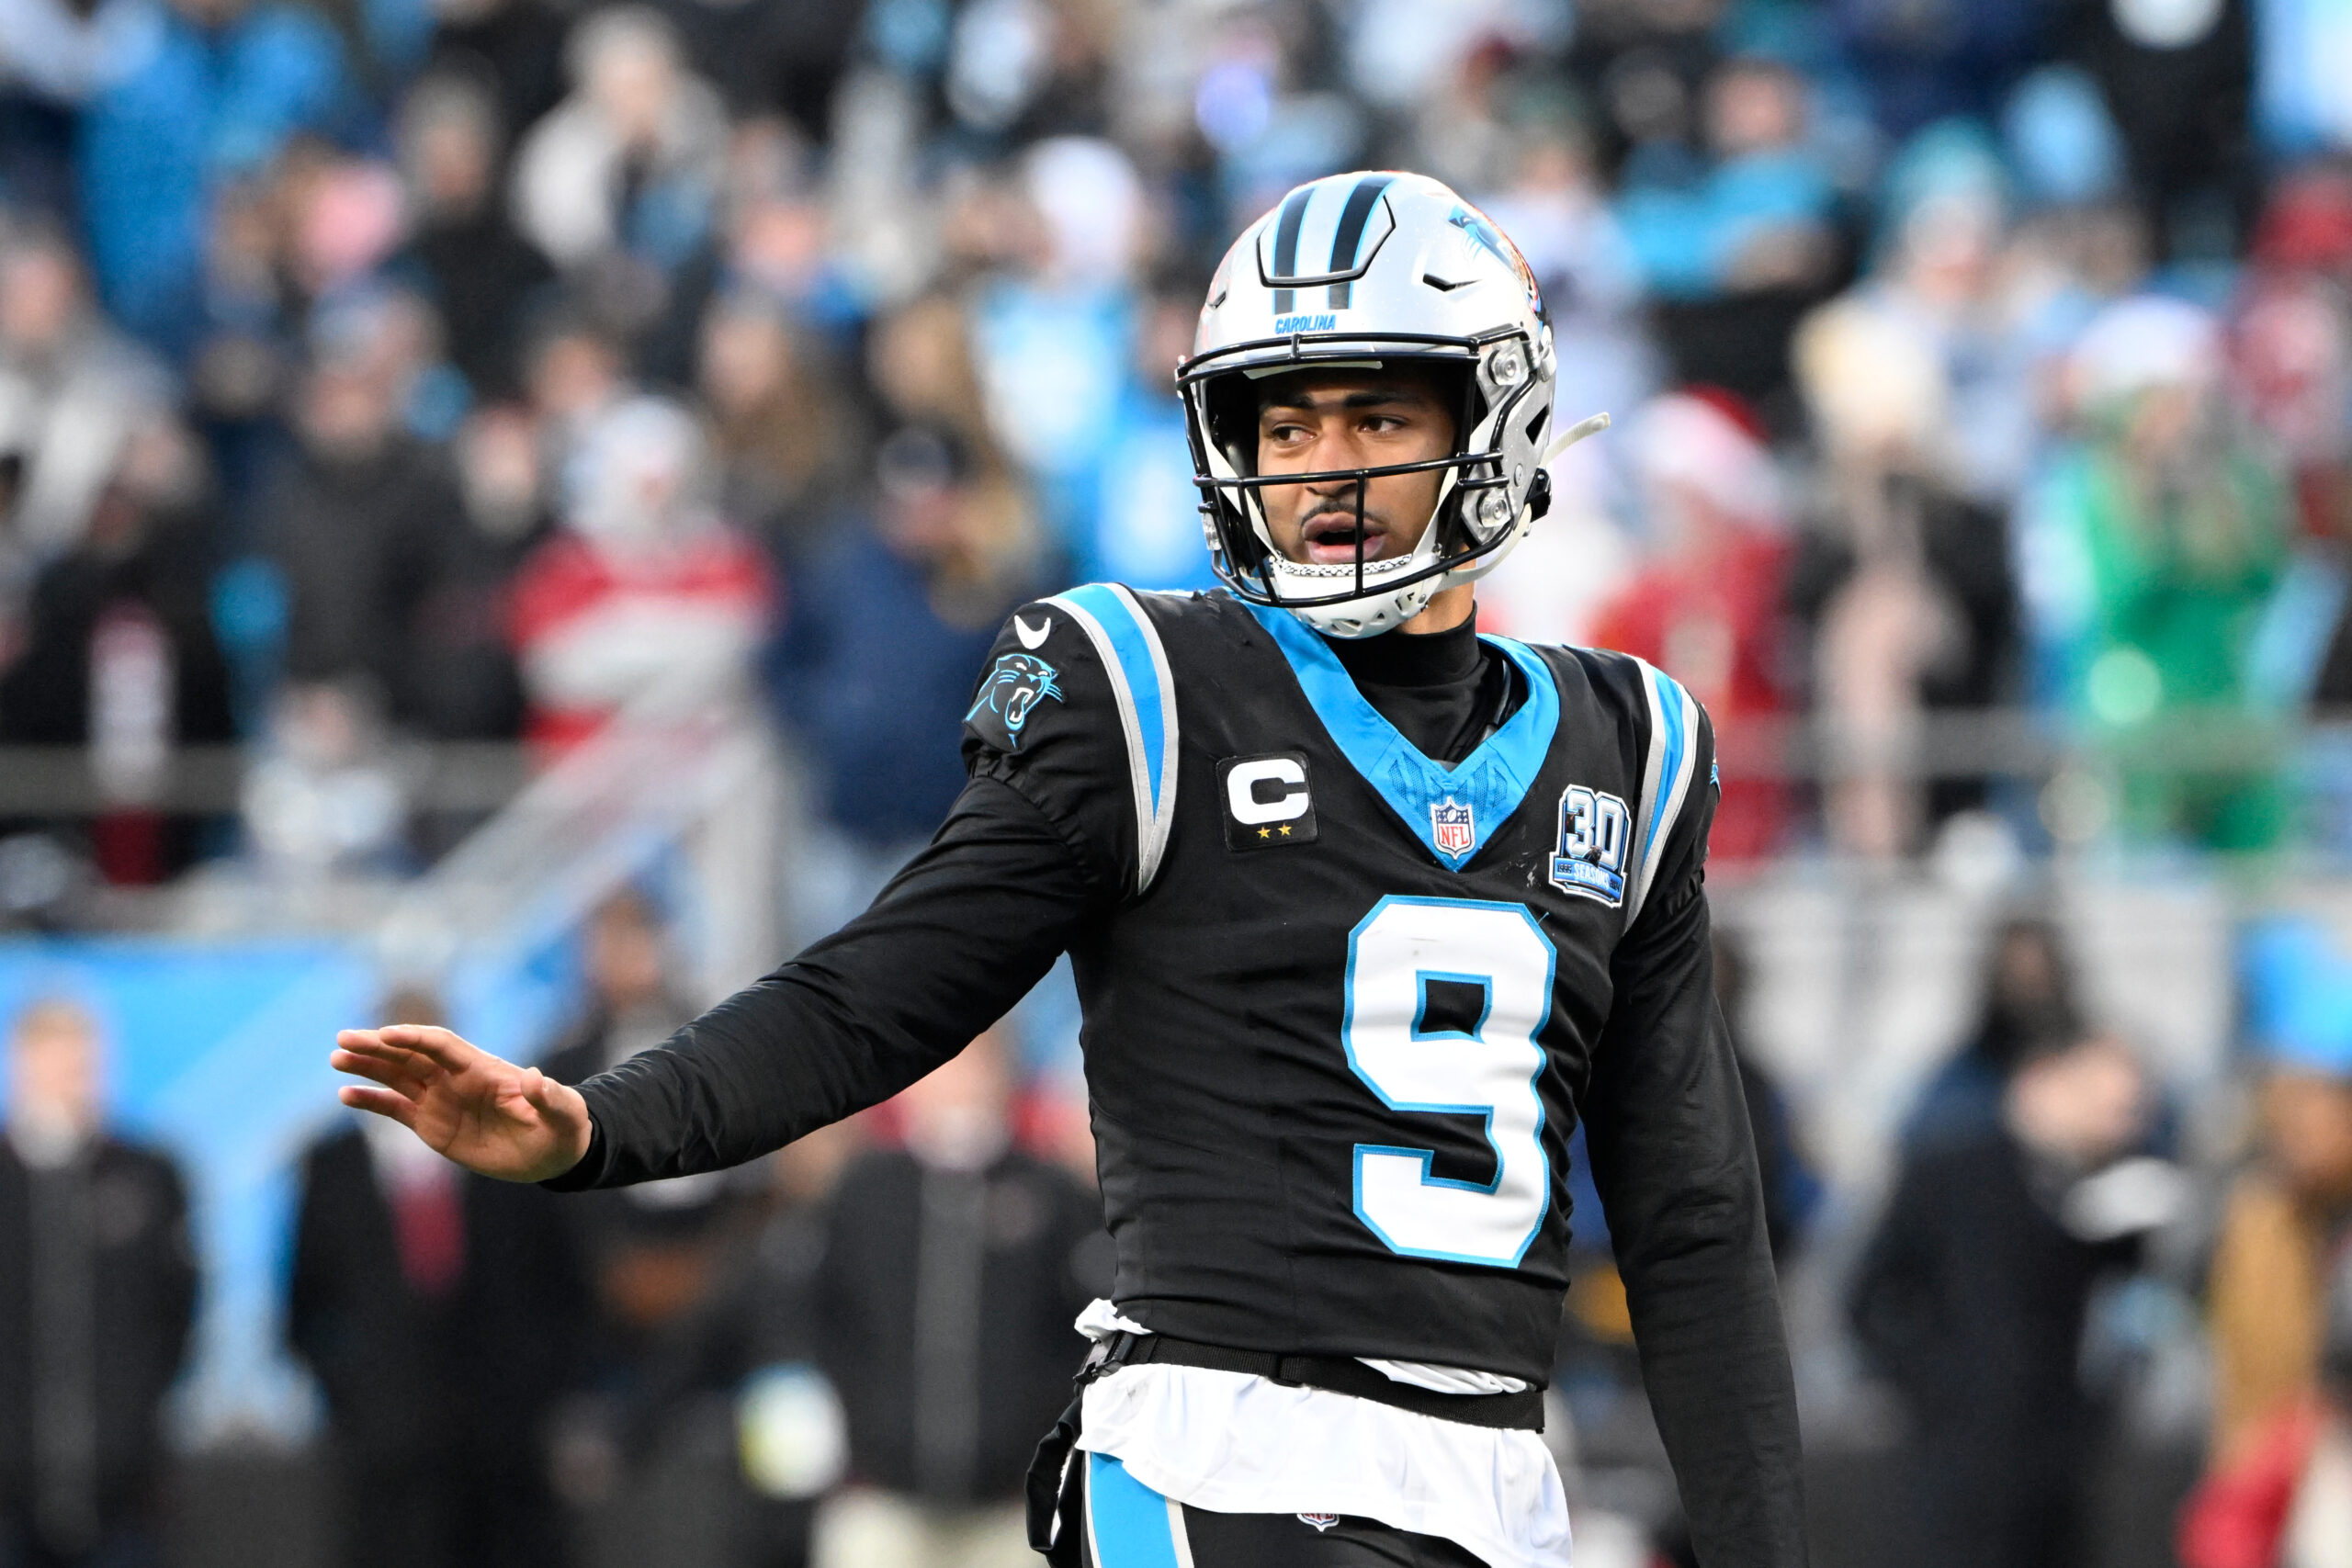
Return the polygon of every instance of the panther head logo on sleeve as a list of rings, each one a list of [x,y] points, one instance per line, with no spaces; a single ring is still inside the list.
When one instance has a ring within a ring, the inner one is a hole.
[[[977,700],[966,717],[989,742],[1005,750],[1016,750],[1028,716],[1039,701],[1061,700],[1055,667],[1029,653],[1001,655],[981,686]]]

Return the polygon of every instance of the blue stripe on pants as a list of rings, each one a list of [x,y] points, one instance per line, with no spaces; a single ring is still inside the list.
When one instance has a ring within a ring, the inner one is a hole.
[[[1180,1568],[1166,1497],[1136,1480],[1116,1458],[1089,1451],[1086,1490],[1089,1530],[1096,1568]]]

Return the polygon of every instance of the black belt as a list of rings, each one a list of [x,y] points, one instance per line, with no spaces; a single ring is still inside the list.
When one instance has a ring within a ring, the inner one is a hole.
[[[1281,1385],[1314,1387],[1439,1418],[1489,1428],[1544,1430],[1544,1395],[1537,1388],[1497,1394],[1453,1394],[1398,1382],[1362,1362],[1346,1358],[1286,1355],[1244,1350],[1159,1335],[1120,1332],[1096,1344],[1076,1378],[1078,1394],[1039,1447],[1027,1479],[1030,1542],[1056,1568],[1068,1568],[1078,1562],[1073,1513],[1077,1493],[1069,1461],[1080,1431],[1082,1393],[1086,1385],[1122,1367],[1148,1364],[1191,1366],[1261,1377]]]
[[[1189,1366],[1258,1376],[1284,1386],[1306,1386],[1341,1393],[1426,1416],[1485,1427],[1543,1431],[1544,1396],[1537,1388],[1493,1394],[1453,1394],[1397,1382],[1361,1361],[1348,1358],[1285,1355],[1243,1350],[1156,1334],[1122,1333],[1099,1343],[1080,1378],[1085,1382],[1123,1366],[1151,1364]]]

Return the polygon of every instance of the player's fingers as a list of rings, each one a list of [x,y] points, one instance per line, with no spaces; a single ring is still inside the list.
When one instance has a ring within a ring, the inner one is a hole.
[[[390,1056],[405,1056],[412,1054],[404,1047],[391,1045],[383,1042],[378,1030],[348,1029],[337,1032],[334,1043],[339,1049],[352,1053]]]
[[[407,1048],[451,1072],[462,1071],[484,1055],[455,1033],[439,1026],[392,1024],[375,1032],[386,1045]]]
[[[548,1076],[537,1067],[526,1069],[521,1085],[524,1095],[536,1107],[547,1112],[569,1119],[585,1114],[585,1100],[577,1089]]]
[[[538,1111],[544,1122],[567,1147],[582,1147],[587,1140],[589,1117],[585,1100],[577,1089],[548,1077],[536,1068],[527,1069],[522,1086],[524,1097]]]
[[[409,1100],[390,1090],[353,1085],[340,1088],[337,1098],[345,1106],[384,1116],[413,1130],[416,1124],[417,1108]]]
[[[517,1086],[520,1097],[547,1122],[559,1124],[569,1121],[570,1108],[563,1102],[566,1095],[577,1100],[577,1093],[548,1077],[537,1067],[524,1069]]]
[[[377,1031],[343,1031],[336,1037],[336,1047],[342,1051],[387,1062],[412,1064],[420,1070],[430,1070],[434,1066],[430,1058],[405,1045],[384,1042]]]
[[[368,1078],[396,1090],[421,1085],[424,1076],[409,1062],[339,1049],[330,1054],[329,1066],[335,1071]]]

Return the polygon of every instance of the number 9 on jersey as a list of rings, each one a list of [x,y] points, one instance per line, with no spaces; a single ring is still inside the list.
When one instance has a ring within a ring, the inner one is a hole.
[[[1511,903],[1391,897],[1378,903],[1351,934],[1342,1040],[1351,1069],[1392,1111],[1483,1116],[1497,1166],[1491,1183],[1436,1178],[1431,1149],[1361,1143],[1354,1150],[1354,1212],[1389,1248],[1404,1256],[1514,1268],[1539,1231],[1549,1200],[1548,1163],[1539,1140],[1544,1115],[1536,1086],[1545,1060],[1538,1037],[1549,1017],[1555,951],[1527,909]],[[1450,995],[1480,998],[1467,1016],[1437,1019],[1430,997],[1441,987]]]

